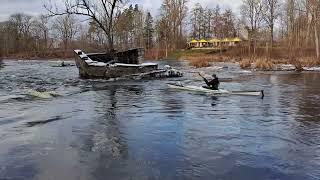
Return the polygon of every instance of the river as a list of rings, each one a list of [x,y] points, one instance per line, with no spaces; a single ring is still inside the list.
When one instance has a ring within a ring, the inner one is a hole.
[[[246,180],[251,179],[268,180],[282,179],[311,180],[320,179],[320,73],[310,72],[249,72],[243,71],[233,64],[224,64],[225,68],[218,71],[213,68],[192,69],[183,61],[170,61],[161,63],[170,63],[186,72],[182,79],[142,80],[128,80],[114,81],[79,79],[76,67],[52,67],[58,62],[40,61],[4,61],[4,66],[0,68],[0,179],[69,179],[138,179],[233,179]],[[202,80],[190,71],[203,71],[208,74],[215,72],[220,77],[234,78],[234,81],[221,83],[220,88],[236,90],[265,90],[265,98],[237,96],[221,96],[215,97],[169,89],[165,83],[180,81],[186,84],[200,85]],[[43,91],[54,91],[56,95],[50,98],[41,98],[30,95],[30,91],[39,89]]]

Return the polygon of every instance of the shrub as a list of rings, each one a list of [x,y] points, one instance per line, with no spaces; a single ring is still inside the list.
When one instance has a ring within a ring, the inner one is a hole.
[[[266,59],[259,58],[255,63],[255,68],[261,70],[272,70],[273,68],[273,63],[270,61]]]
[[[243,59],[243,60],[239,62],[241,68],[246,69],[251,68],[251,60],[249,59]]]
[[[299,58],[299,61],[302,66],[311,67],[315,66],[319,66],[320,65],[320,61],[318,59],[310,57],[305,57],[303,58]]]
[[[211,64],[207,61],[202,59],[194,59],[189,61],[189,65],[193,66],[197,68],[205,67],[209,67],[210,65]]]

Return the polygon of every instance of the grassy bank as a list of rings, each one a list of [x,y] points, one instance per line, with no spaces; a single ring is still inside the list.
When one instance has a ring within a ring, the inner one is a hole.
[[[209,50],[208,49],[202,50],[183,50],[175,51],[169,54],[170,59],[171,58],[189,61],[190,65],[197,67],[203,67],[210,66],[210,62],[230,62],[239,63],[242,68],[253,68],[263,70],[271,70],[275,69],[277,65],[282,64],[290,64],[295,65],[296,69],[300,69],[303,67],[311,67],[320,65],[320,60],[316,59],[314,55],[307,50],[307,49],[302,53],[298,51],[294,54],[290,56],[287,49],[283,48],[274,48],[272,53],[266,54],[266,48],[257,48],[255,55],[252,55],[247,52],[246,48],[240,47],[225,50],[220,51],[219,49]]]
[[[215,49],[211,50],[206,49],[200,50],[202,49],[199,49],[195,50],[178,50],[170,53],[168,58],[172,59],[185,60],[189,61],[190,65],[194,66],[198,68],[202,67],[206,67],[210,66],[210,63],[213,62],[236,62],[236,59],[232,58],[229,57],[225,55],[224,51],[220,51],[219,49]]]

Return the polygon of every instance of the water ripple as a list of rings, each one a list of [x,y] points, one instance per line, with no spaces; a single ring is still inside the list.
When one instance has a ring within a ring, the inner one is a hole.
[[[116,81],[79,79],[76,67],[57,68],[51,67],[50,63],[41,61],[27,62],[5,61],[5,66],[0,69],[0,179],[45,179],[49,177],[56,179],[126,179],[304,179],[308,180],[319,179],[320,141],[319,102],[320,86],[317,81],[320,77],[319,73],[266,72],[268,73],[253,72],[249,74],[243,73],[235,64],[225,64],[229,67],[219,71],[211,68],[190,69],[184,61],[170,61],[165,63],[180,66],[183,70],[196,72],[202,71],[208,74],[217,73],[221,77],[234,78],[231,82],[221,83],[222,88],[240,90],[265,89],[266,95],[264,100],[253,97],[227,96],[209,97],[205,95],[168,89],[167,83],[181,81],[187,84],[202,85],[201,79],[190,73],[180,80],[174,79],[147,81],[136,81],[126,80]],[[43,99],[27,95],[28,90],[37,90],[41,92],[55,91],[59,96]]]

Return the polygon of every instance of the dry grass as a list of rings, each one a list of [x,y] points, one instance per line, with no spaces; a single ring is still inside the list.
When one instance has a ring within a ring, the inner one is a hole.
[[[261,70],[272,70],[274,68],[274,64],[276,64],[271,60],[266,59],[268,58],[261,58],[253,57],[249,58],[243,58],[239,63],[240,67],[243,69],[248,69],[255,68]],[[254,63],[254,67],[253,65]]]
[[[293,64],[295,67],[297,71],[302,71],[303,69],[303,67],[301,61],[294,58],[293,59],[292,58],[290,62],[292,62],[290,64]],[[286,63],[288,64],[290,63]]]
[[[240,67],[244,69],[248,69],[251,68],[251,60],[248,58],[244,59],[239,62]]]
[[[164,49],[157,49],[153,48],[155,49],[146,49],[145,52],[144,56],[146,56],[143,58],[148,59],[160,59],[164,57],[165,57],[166,53]]]
[[[209,67],[210,65],[210,63],[208,61],[204,60],[201,58],[202,59],[197,59],[189,60],[189,65],[193,66],[197,68],[205,67]]]
[[[244,46],[243,47],[239,47],[231,48],[227,50],[222,52],[218,52],[211,50],[202,50],[204,51],[196,50],[191,50],[179,51],[174,53],[176,59],[185,60],[189,61],[189,64],[197,68],[210,66],[210,62],[239,62],[241,68],[246,69],[255,68],[261,70],[277,70],[280,64],[291,64],[295,66],[297,70],[302,70],[302,67],[309,67],[320,66],[320,58],[319,60],[315,58],[314,52],[307,48],[301,49],[293,50],[294,54],[289,55],[287,48],[281,47],[274,47],[272,53],[266,55],[266,51],[264,47],[258,47],[254,56],[248,51],[248,47]],[[254,66],[251,64],[255,64]]]
[[[186,60],[189,61],[189,65],[193,66],[197,68],[205,67],[209,67],[210,66],[210,62],[232,62],[232,60],[231,60],[225,56],[209,55],[202,55],[204,54],[195,56],[194,55],[190,56],[183,56],[178,59],[182,60]]]
[[[307,67],[309,67],[320,66],[320,60],[319,60],[315,58],[309,57],[305,57],[303,58],[299,58],[299,62],[300,62],[302,66]]]
[[[242,59],[239,63],[241,68],[245,69],[252,68],[251,65],[253,62],[255,65],[254,69],[255,68],[261,70],[272,70],[277,68],[275,66],[279,64],[291,64],[295,66],[298,71],[303,69],[303,67],[311,67],[318,66],[320,65],[320,61],[314,58],[310,58],[306,57],[302,58],[290,58],[292,59],[286,58],[281,58],[277,59],[271,58],[273,59],[268,59],[264,57],[261,57],[257,58],[246,58]]]
[[[199,55],[195,56],[183,56],[178,59],[183,60],[194,61],[200,59],[203,61],[214,62],[224,62],[224,57],[211,55]]]
[[[261,70],[273,70],[273,66],[274,64],[271,60],[263,59],[265,58],[260,58],[256,60],[255,64],[255,68]]]

